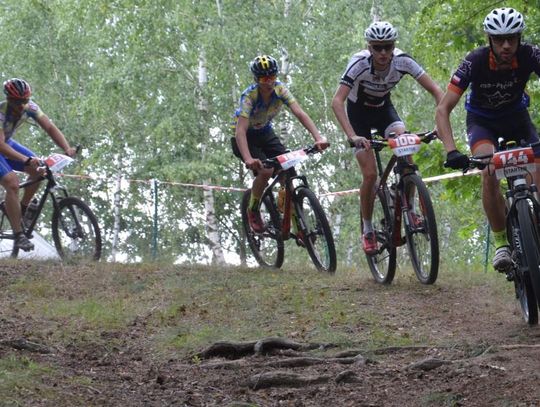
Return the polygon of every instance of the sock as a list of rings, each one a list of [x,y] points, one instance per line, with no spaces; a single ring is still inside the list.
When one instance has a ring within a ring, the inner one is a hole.
[[[250,210],[254,211],[258,210],[258,206],[260,201],[260,197],[255,197],[252,192],[252,194],[250,196],[248,207]]]
[[[373,231],[373,227],[372,222],[371,220],[363,219],[363,233],[365,234]]]
[[[497,249],[503,246],[508,246],[509,244],[507,238],[506,230],[504,230],[497,232],[493,231],[494,241],[496,249]]]

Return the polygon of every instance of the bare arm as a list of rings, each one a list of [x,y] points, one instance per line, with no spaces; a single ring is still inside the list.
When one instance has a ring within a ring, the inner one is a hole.
[[[236,140],[237,145],[243,159],[247,167],[252,170],[256,170],[262,168],[262,163],[259,159],[254,159],[250,153],[247,141],[247,130],[249,126],[249,119],[240,116],[237,121],[235,134]]]
[[[349,94],[351,89],[344,85],[340,85],[337,89],[332,101],[332,108],[337,119],[342,129],[349,140],[352,140],[356,135],[356,134],[349,121],[345,108],[345,102]]]
[[[324,150],[329,145],[326,139],[322,137],[319,131],[314,123],[307,113],[302,109],[298,102],[296,102],[290,105],[290,111],[294,114],[304,127],[310,132],[316,143],[315,144],[320,147],[321,150]]]
[[[371,146],[368,140],[363,137],[359,137],[355,132],[349,120],[345,107],[345,103],[351,89],[344,85],[339,85],[332,100],[332,108],[337,119],[348,140],[358,146],[360,145],[369,150]]]
[[[40,126],[53,140],[58,147],[62,148],[67,155],[72,157],[76,154],[76,150],[70,146],[70,145],[61,131],[51,121],[45,114],[37,119],[37,121]]]
[[[437,105],[439,104],[443,97],[444,93],[441,89],[436,82],[434,82],[428,74],[424,72],[417,80],[417,82],[433,96]]]
[[[454,141],[450,119],[450,114],[460,100],[461,95],[451,91],[447,91],[438,105],[436,109],[436,124],[439,138],[441,139],[447,152],[456,150],[456,146]]]
[[[5,139],[5,135],[4,131],[0,129],[0,154],[10,159],[20,161],[25,163],[33,168],[37,168],[40,164],[40,160],[36,157],[32,157],[28,157],[18,152],[10,146],[10,145],[6,143]],[[29,161],[27,160],[30,158],[32,159]]]

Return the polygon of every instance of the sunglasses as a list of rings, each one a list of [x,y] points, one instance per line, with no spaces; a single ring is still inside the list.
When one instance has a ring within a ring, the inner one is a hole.
[[[257,78],[258,82],[261,83],[271,83],[276,81],[277,77],[276,75],[269,75],[267,76],[262,76]]]
[[[371,48],[375,51],[377,52],[388,51],[392,51],[394,48],[394,44],[385,44],[383,45],[371,44]]]
[[[17,106],[24,105],[28,103],[29,101],[29,99],[13,99],[9,98],[9,103],[10,103]]]
[[[510,44],[517,42],[520,36],[516,35],[498,35],[496,36],[491,36],[491,39],[496,43],[500,45],[504,44],[507,40]]]

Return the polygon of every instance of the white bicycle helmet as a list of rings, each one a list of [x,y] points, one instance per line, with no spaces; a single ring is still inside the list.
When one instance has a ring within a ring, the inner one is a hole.
[[[484,31],[490,35],[503,35],[518,34],[522,32],[525,27],[524,19],[521,13],[512,8],[503,7],[492,10],[486,17],[483,23]]]
[[[397,38],[397,31],[389,22],[381,21],[377,21],[370,24],[364,33],[364,38],[368,41],[395,41]]]

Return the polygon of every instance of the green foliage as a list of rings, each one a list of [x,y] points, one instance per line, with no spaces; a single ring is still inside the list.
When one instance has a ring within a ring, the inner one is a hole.
[[[243,188],[250,185],[251,176],[229,150],[230,122],[241,92],[252,80],[247,64],[256,54],[270,53],[280,60],[286,56],[290,67],[281,77],[333,146],[328,151],[302,168],[314,189],[321,193],[359,188],[361,180],[359,169],[335,120],[329,104],[351,54],[364,47],[363,32],[374,16],[391,21],[399,30],[398,46],[419,61],[443,89],[459,61],[469,50],[486,42],[480,25],[486,13],[500,3],[444,1],[392,2],[387,0],[354,8],[346,1],[273,1],[267,2],[163,0],[159,2],[119,0],[74,1],[6,0],[0,20],[0,32],[9,40],[0,44],[4,62],[0,71],[3,77],[23,77],[31,83],[36,101],[73,143],[83,145],[83,161],[73,170],[78,174],[98,174],[99,180],[65,180],[71,190],[89,202],[98,215],[105,236],[106,252],[110,254],[114,216],[112,208],[115,175],[135,181],[124,183],[121,193],[121,235],[117,250],[132,260],[152,259],[153,214],[150,204],[153,200],[150,179],[159,179],[158,246],[161,261],[210,261],[202,190],[181,186],[177,183],[222,185]],[[407,76],[393,92],[393,103],[411,131],[422,131],[434,128],[434,106],[432,97]],[[340,259],[350,259],[359,237],[358,197],[354,194],[325,203],[335,229]],[[240,193],[214,192],[215,208],[224,249],[233,253],[245,251],[238,216]],[[471,177],[446,182],[437,196],[444,208],[441,223],[464,222],[462,204],[473,206],[478,197],[478,182]],[[287,111],[275,119],[276,128],[285,127],[284,143],[292,149],[311,144],[311,137]],[[415,159],[425,177],[443,173],[444,152],[440,143],[431,143]],[[525,38],[537,43],[540,25],[539,12],[534,2],[512,1],[504,4],[515,7],[527,16]],[[54,148],[41,131],[21,129],[18,138],[27,146],[44,153]],[[463,108],[455,109],[452,119],[459,147],[466,151]],[[532,83],[528,89],[533,99],[533,118],[540,85]],[[199,62],[205,61],[208,82],[199,84]],[[481,211],[470,215],[481,219]]]

